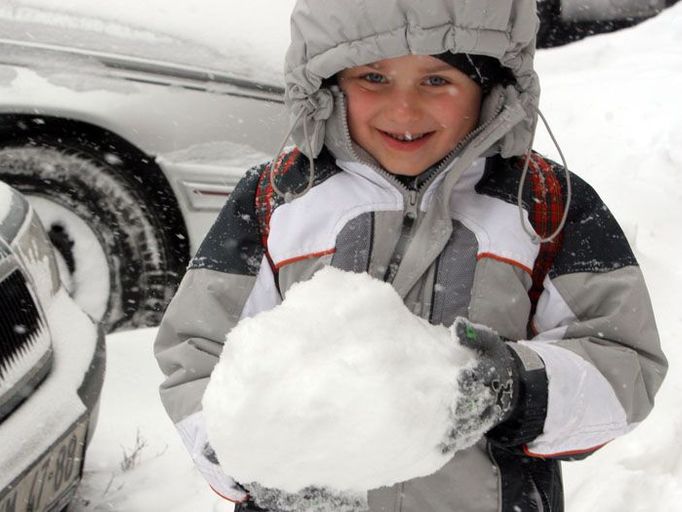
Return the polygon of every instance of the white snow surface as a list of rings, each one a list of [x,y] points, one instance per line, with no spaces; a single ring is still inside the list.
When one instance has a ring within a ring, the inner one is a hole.
[[[682,378],[682,348],[677,341],[682,330],[682,311],[679,298],[682,287],[682,267],[675,256],[682,253],[682,240],[679,235],[682,212],[682,102],[682,3],[639,26],[612,34],[593,37],[570,46],[537,52],[537,67],[543,87],[541,108],[548,117],[571,167],[592,184],[626,227],[648,282],[663,346],[670,363],[670,371],[658,395],[653,413],[633,432],[612,442],[584,461],[563,464],[567,512],[678,512],[682,501]],[[98,427],[86,458],[84,480],[73,508],[76,512],[135,512],[162,510],[169,512],[231,512],[232,505],[211,492],[192,463],[160,403],[157,388],[162,378],[151,352],[155,328],[110,335],[107,340],[107,372]],[[133,468],[123,472],[120,466],[124,455],[134,451],[137,434],[143,443]],[[536,148],[557,158],[549,138],[540,128]],[[188,17],[186,29],[200,32],[201,26]],[[246,13],[252,5],[244,1],[239,8]],[[107,7],[93,2],[92,9]],[[274,21],[286,24],[285,16]]]
[[[281,305],[240,322],[228,335],[226,346],[210,380],[203,402],[209,437],[225,472],[240,482],[253,482],[294,493],[310,485],[358,493],[433,473],[450,459],[454,453],[444,455],[438,446],[445,441],[458,393],[456,380],[460,370],[474,361],[473,353],[452,340],[448,328],[433,325],[410,313],[393,287],[366,274],[351,273],[328,267],[317,272],[309,281],[293,285]]]

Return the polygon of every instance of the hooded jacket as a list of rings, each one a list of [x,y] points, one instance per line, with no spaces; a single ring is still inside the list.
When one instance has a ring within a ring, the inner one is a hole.
[[[249,171],[235,189],[193,260],[160,326],[154,352],[167,378],[161,387],[162,401],[201,472],[217,492],[237,502],[246,498],[244,490],[222,473],[207,443],[201,408],[202,395],[228,333],[240,319],[279,305],[292,284],[307,279],[326,264],[368,274],[391,282],[412,312],[432,322],[449,325],[460,315],[491,327],[507,340],[524,365],[524,392],[516,415],[477,444],[461,452],[435,474],[369,492],[371,512],[563,510],[559,461],[589,455],[611,440],[631,430],[648,415],[666,369],[643,276],[620,228],[592,188],[574,175],[572,201],[558,251],[543,281],[536,308],[528,297],[540,251],[520,225],[516,202],[524,154],[532,141],[539,88],[532,65],[536,19],[532,0],[424,0],[416,2],[409,0],[299,0],[292,16],[292,41],[286,64],[286,101],[291,110],[294,139],[305,155],[296,150],[279,158],[274,177],[281,189],[297,193],[307,187],[309,157],[315,158],[314,182],[307,193],[287,203],[271,189],[269,163]],[[437,55],[449,51],[495,56],[514,73],[516,84],[494,87],[484,101],[479,127],[415,188],[406,187],[351,141],[348,131],[343,93],[336,87],[321,88],[322,82],[346,67],[412,53]],[[541,235],[546,235],[531,206],[547,194],[542,186],[523,189],[521,216]],[[564,192],[568,188],[559,166],[550,162],[541,165]]]

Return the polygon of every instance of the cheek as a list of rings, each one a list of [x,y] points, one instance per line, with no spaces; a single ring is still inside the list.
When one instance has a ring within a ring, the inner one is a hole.
[[[432,108],[435,117],[443,128],[468,131],[474,128],[478,121],[480,109],[480,99],[477,97],[466,97],[460,93],[453,92],[435,102]]]
[[[346,94],[347,117],[349,127],[351,131],[351,135],[361,132],[368,129],[370,120],[371,120],[373,111],[376,106],[376,102],[366,93],[356,91],[352,91]]]

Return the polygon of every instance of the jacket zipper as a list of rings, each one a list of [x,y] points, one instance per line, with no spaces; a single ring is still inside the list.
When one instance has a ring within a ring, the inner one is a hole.
[[[431,182],[431,178],[429,179],[417,189],[410,189],[398,180],[395,176],[370,162],[364,162],[381,175],[392,183],[401,193],[404,199],[404,211],[401,228],[401,232],[398,240],[390,259],[384,275],[384,281],[390,283],[394,280],[411,236],[411,233],[418,216],[418,200],[420,191],[423,190],[425,184]],[[356,161],[363,162],[363,160],[357,154],[353,146],[348,123],[347,116],[343,115],[342,118],[345,137],[345,142],[350,153]],[[345,99],[343,93],[339,93],[338,97],[341,103],[340,112],[346,112]],[[435,178],[442,170],[440,166],[438,171],[433,173]],[[445,159],[449,162],[450,158]]]
[[[392,254],[384,276],[384,281],[392,283],[396,276],[405,252],[409,244],[412,232],[419,214],[418,201],[421,194],[453,161],[455,157],[465,145],[482,132],[495,121],[503,109],[503,100],[496,107],[494,113],[489,120],[472,131],[459,141],[455,148],[446,156],[438,167],[427,180],[414,189],[410,189],[401,183],[394,175],[370,162],[363,162],[395,185],[403,195],[405,207],[399,239]],[[347,116],[343,114],[342,118],[345,135],[345,142],[350,153],[358,163],[363,161],[356,152],[351,139]],[[346,112],[345,95],[340,91],[336,96],[341,103],[340,112]]]
[[[486,128],[489,123],[486,123],[471,132],[458,143],[454,150],[450,152],[427,180],[422,183],[416,188],[409,188],[404,185],[391,174],[382,169],[376,169],[383,175],[390,178],[403,189],[407,191],[407,196],[403,194],[405,198],[405,211],[403,217],[401,231],[399,239],[395,247],[384,276],[384,281],[389,283],[393,282],[396,276],[402,260],[412,237],[412,232],[419,214],[418,201],[423,191],[427,189],[434,179],[440,175],[446,167],[450,165],[455,157],[465,145],[479,133]],[[358,157],[353,153],[356,158]]]
[[[417,201],[419,193],[418,189],[408,189],[408,195],[406,199],[406,205],[405,212],[403,216],[401,231],[400,236],[390,260],[384,276],[384,281],[390,283],[394,281],[396,275],[411,236],[412,230],[418,215]]]

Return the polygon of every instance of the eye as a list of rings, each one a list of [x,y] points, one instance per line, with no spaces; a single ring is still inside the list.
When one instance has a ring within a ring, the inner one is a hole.
[[[449,83],[450,82],[446,79],[440,76],[436,75],[437,76],[431,76],[427,77],[424,81],[426,85],[435,86],[441,86],[448,85]]]
[[[386,83],[387,81],[386,77],[378,73],[374,72],[370,72],[363,75],[361,78],[366,81],[375,84],[379,84]]]

